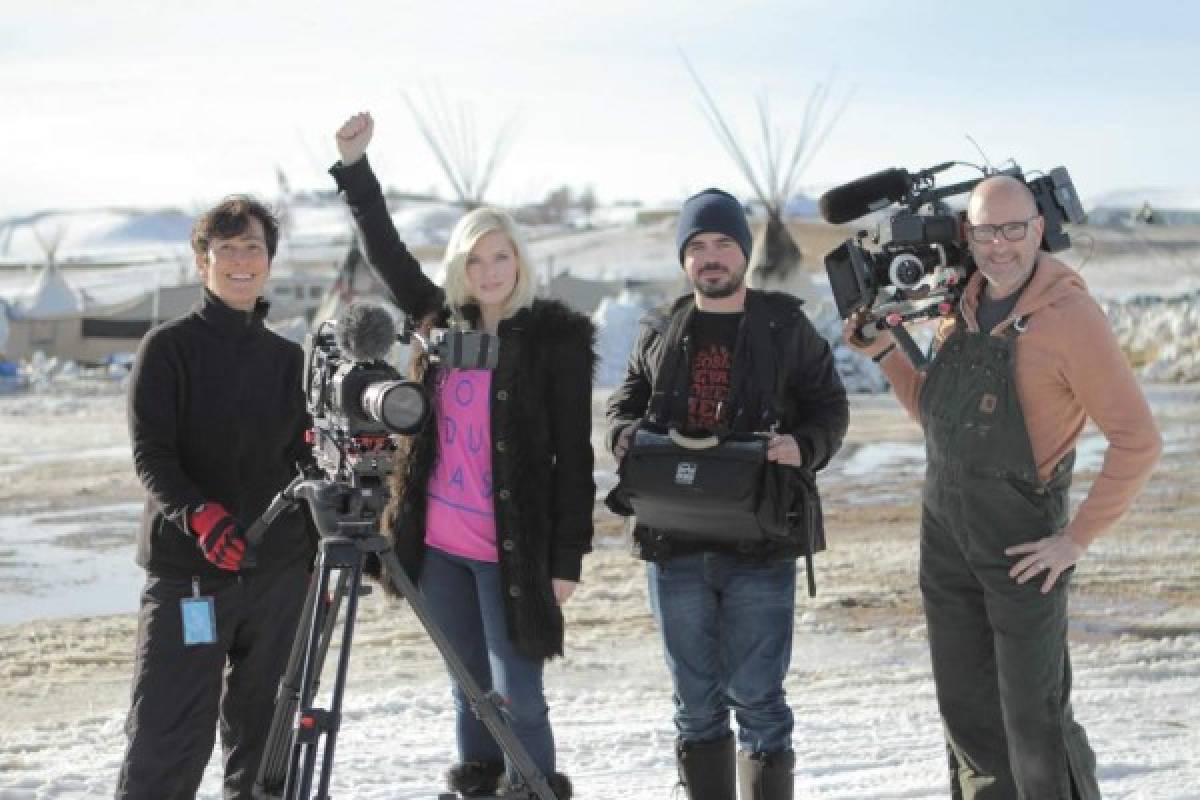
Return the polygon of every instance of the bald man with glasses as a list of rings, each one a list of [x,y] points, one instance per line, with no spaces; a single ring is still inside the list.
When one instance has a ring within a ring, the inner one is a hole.
[[[1094,754],[1070,704],[1071,672],[1067,643],[1067,583],[1089,545],[1127,511],[1156,464],[1163,445],[1146,401],[1105,317],[1078,273],[1040,250],[1045,225],[1032,194],[1020,180],[998,175],[978,183],[969,200],[967,235],[976,266],[955,316],[944,323],[936,336],[937,352],[926,369],[919,371],[886,332],[868,342],[858,335],[864,314],[851,315],[843,334],[848,344],[879,362],[902,405],[925,429],[927,466],[922,505],[920,579],[938,701],[946,735],[952,797],[979,800],[1099,798]],[[1108,440],[1101,469],[1075,514],[1070,515],[1069,494],[1076,442],[1090,417]]]

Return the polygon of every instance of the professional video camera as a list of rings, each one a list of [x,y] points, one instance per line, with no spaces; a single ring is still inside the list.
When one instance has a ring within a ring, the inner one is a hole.
[[[305,391],[309,413],[313,416],[312,443],[317,464],[328,477],[355,485],[365,479],[386,477],[390,472],[395,444],[390,434],[411,435],[424,425],[429,413],[429,399],[420,383],[404,379],[386,360],[394,343],[418,341],[434,364],[451,368],[494,369],[498,354],[494,338],[481,332],[458,329],[435,329],[426,337],[412,327],[410,318],[398,335],[390,314],[380,306],[353,305],[337,320],[325,320],[306,341]]]
[[[426,337],[410,329],[398,336],[390,314],[378,306],[352,306],[339,320],[323,322],[307,340],[304,389],[313,423],[309,438],[317,464],[283,490],[245,536],[249,545],[243,568],[252,568],[254,550],[277,515],[301,502],[306,503],[320,535],[317,561],[280,689],[252,796],[259,800],[306,800],[312,796],[328,798],[358,600],[370,590],[361,580],[369,558],[381,565],[381,577],[406,599],[479,716],[525,782],[513,787],[513,798],[555,800],[548,783],[510,729],[502,711],[504,698],[481,689],[430,615],[426,605],[378,527],[388,496],[386,478],[391,471],[396,444],[392,436],[418,433],[429,417],[431,400],[421,384],[404,379],[386,360],[395,342],[418,340],[434,363],[446,368],[494,369],[500,352],[494,337],[476,331],[436,330]],[[339,655],[328,705],[318,707],[319,679],[344,606]]]
[[[966,240],[965,213],[953,211],[944,200],[967,192],[989,176],[1008,175],[1024,182],[1032,192],[1045,223],[1041,248],[1052,253],[1068,248],[1070,240],[1062,225],[1083,222],[1084,212],[1066,168],[1058,167],[1029,181],[1017,165],[998,170],[974,167],[984,173],[980,178],[935,188],[935,176],[954,166],[974,166],[957,162],[947,162],[913,173],[897,168],[884,170],[827,191],[819,200],[820,215],[831,224],[843,224],[897,204],[902,206],[873,232],[862,230],[826,255],[825,265],[839,314],[843,319],[860,308],[870,310],[874,329],[897,328],[910,321],[950,313],[975,266]]]
[[[421,428],[429,414],[429,400],[421,384],[403,379],[386,360],[397,336],[391,315],[380,306],[352,305],[340,319],[323,321],[306,340],[305,392],[308,410],[314,420],[310,440],[317,465],[330,479],[354,486],[384,478],[390,472],[395,444],[389,434],[412,434]]]

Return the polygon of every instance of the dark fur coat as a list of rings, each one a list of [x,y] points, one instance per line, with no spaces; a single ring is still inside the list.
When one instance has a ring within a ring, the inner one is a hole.
[[[563,653],[563,617],[553,594],[551,578],[579,581],[582,556],[591,549],[594,486],[591,442],[591,387],[595,361],[592,322],[556,301],[539,299],[500,325],[500,359],[491,381],[491,409],[493,492],[498,551],[508,628],[516,646],[529,657],[546,658]],[[418,578],[424,550],[426,487],[437,460],[437,425],[433,419],[399,454],[384,524],[394,548],[410,577]],[[435,370],[419,365],[420,378],[432,392]]]

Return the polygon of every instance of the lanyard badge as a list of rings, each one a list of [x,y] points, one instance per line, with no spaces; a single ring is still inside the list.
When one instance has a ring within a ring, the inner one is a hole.
[[[182,619],[183,640],[184,646],[191,646],[217,643],[214,598],[210,596],[201,596],[198,576],[192,579],[192,596],[180,599]]]

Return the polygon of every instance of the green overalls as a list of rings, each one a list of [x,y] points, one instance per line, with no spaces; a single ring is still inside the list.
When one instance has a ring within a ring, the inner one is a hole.
[[[920,579],[939,706],[945,729],[954,798],[969,800],[1089,800],[1100,797],[1095,777],[1095,759],[1082,727],[1074,720],[1070,703],[1071,671],[1067,647],[1067,585],[1072,569],[1062,575],[1048,594],[1041,594],[1044,572],[1021,586],[1007,574],[1017,559],[1003,553],[1006,547],[1043,538],[1063,528],[1067,521],[1074,452],[1060,461],[1048,483],[1040,481],[1014,381],[1015,341],[1029,318],[1017,319],[1000,336],[968,332],[962,318],[930,366],[919,402],[928,451],[921,531]]]

